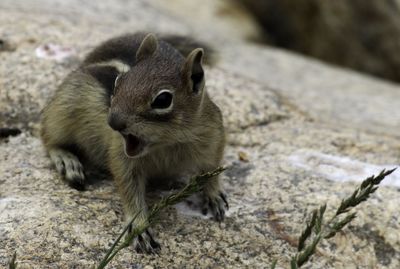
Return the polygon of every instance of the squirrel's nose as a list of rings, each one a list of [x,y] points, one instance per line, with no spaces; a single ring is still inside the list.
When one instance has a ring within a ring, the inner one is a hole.
[[[126,122],[120,117],[115,114],[110,114],[108,118],[108,123],[111,128],[116,131],[122,131],[127,128]]]

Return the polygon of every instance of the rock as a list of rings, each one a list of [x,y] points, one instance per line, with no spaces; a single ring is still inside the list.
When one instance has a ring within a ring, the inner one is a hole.
[[[384,167],[392,167],[399,163],[399,86],[338,69],[285,52],[240,41],[204,23],[204,28],[176,19],[152,2],[108,0],[94,5],[87,1],[76,0],[55,2],[46,0],[20,1],[3,0],[0,4],[0,34],[17,44],[16,51],[0,53],[0,121],[22,129],[22,134],[0,140],[0,266],[5,267],[16,250],[19,268],[42,268],[47,266],[61,268],[90,268],[98,263],[123,228],[121,204],[112,181],[102,181],[89,187],[87,192],[78,192],[63,184],[51,165],[37,134],[40,111],[64,76],[78,65],[76,61],[59,62],[36,58],[34,52],[39,45],[50,42],[74,48],[80,58],[95,44],[120,33],[146,29],[195,35],[219,49],[220,57],[218,65],[205,69],[209,92],[222,109],[228,133],[228,142],[224,163],[230,168],[222,175],[231,206],[225,222],[221,225],[194,213],[181,204],[163,211],[153,229],[163,247],[160,256],[138,255],[131,247],[120,252],[109,268],[183,268],[187,267],[216,268],[265,268],[276,258],[279,266],[286,267],[296,250],[296,242],[308,213],[321,204],[328,202],[327,214],[331,214],[342,199],[352,193],[359,179]],[[388,181],[394,183],[382,187],[364,204],[357,209],[357,219],[342,233],[323,243],[307,268],[351,268],[359,267],[400,268],[400,227],[398,181],[400,175],[397,171]],[[159,199],[162,193],[154,191],[148,195],[151,202]],[[248,162],[239,160],[238,152],[244,152]],[[336,181],[337,174],[340,179],[349,178],[353,181]]]
[[[400,121],[400,112],[398,108],[400,104],[400,89],[399,85],[376,79],[347,70],[329,66],[320,62],[298,55],[294,55],[281,50],[255,45],[244,45],[239,43],[228,46],[221,50],[221,60],[217,66],[245,76],[268,86],[279,94],[285,96],[287,101],[302,113],[313,119],[322,121],[332,125],[337,125],[379,134],[388,134],[399,137]]]

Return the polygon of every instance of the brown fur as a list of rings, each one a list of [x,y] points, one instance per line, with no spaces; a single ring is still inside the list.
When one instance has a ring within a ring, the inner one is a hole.
[[[42,123],[42,140],[56,168],[69,184],[77,188],[83,188],[85,183],[83,160],[91,165],[109,170],[113,176],[122,199],[127,220],[141,210],[141,214],[133,225],[137,225],[146,220],[145,190],[147,178],[171,178],[202,173],[213,169],[220,165],[223,154],[225,141],[223,124],[220,110],[210,99],[204,87],[204,73],[201,65],[203,50],[195,49],[186,58],[169,44],[163,41],[159,41],[152,35],[137,34],[113,39],[101,45],[90,53],[79,69],[71,73],[56,91],[55,95],[43,112]],[[210,209],[218,221],[224,220],[225,196],[221,190],[218,176],[207,184],[204,189],[204,210]],[[124,140],[121,134],[134,136],[146,142],[146,147],[132,158],[127,156]],[[152,101],[162,89],[166,89],[173,94],[172,109],[156,110],[151,107]],[[153,252],[159,248],[150,233],[146,232],[135,243],[138,251]],[[120,132],[114,131],[106,121],[116,128],[116,120],[121,128]],[[114,90],[113,85],[118,75]]]

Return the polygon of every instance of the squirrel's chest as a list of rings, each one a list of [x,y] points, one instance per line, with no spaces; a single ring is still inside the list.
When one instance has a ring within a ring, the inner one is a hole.
[[[143,163],[143,168],[146,175],[150,177],[164,176],[169,177],[173,177],[185,175],[191,175],[199,172],[199,162],[198,158],[201,154],[196,154],[196,152],[193,148],[180,146],[178,147],[170,147],[160,150],[154,152],[150,154]]]

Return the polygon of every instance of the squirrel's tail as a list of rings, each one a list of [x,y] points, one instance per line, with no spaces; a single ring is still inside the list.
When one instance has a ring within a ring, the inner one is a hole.
[[[207,44],[190,37],[170,34],[172,35],[160,35],[160,39],[165,41],[172,45],[174,47],[185,56],[186,56],[193,50],[197,48],[203,48],[205,52],[204,55],[204,63],[208,65],[213,65],[215,64],[217,60],[217,56],[215,50],[214,50]]]

